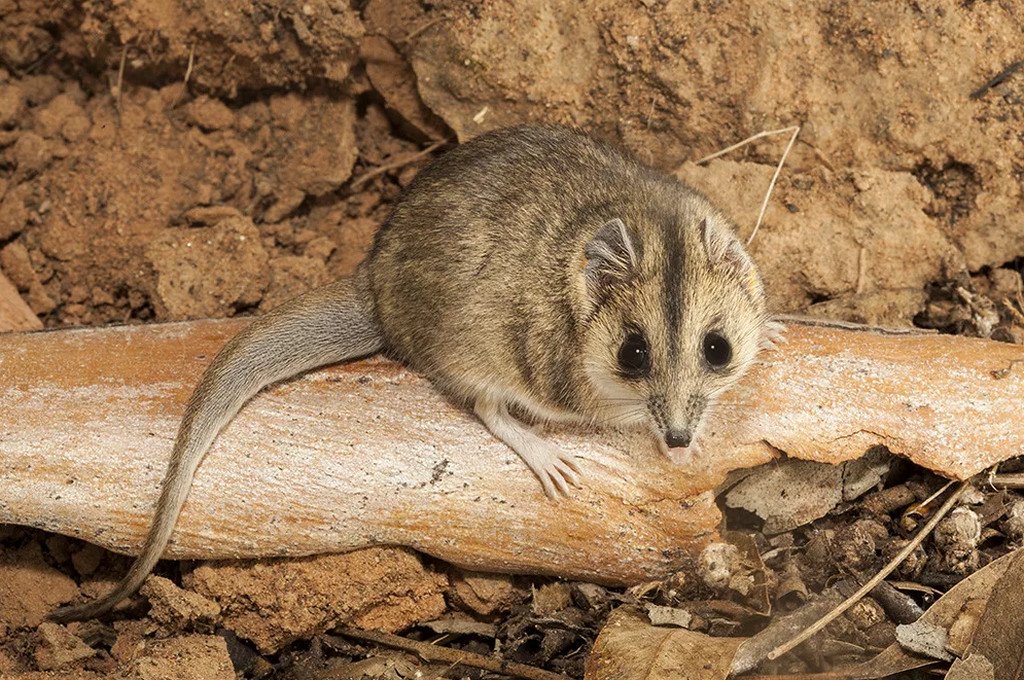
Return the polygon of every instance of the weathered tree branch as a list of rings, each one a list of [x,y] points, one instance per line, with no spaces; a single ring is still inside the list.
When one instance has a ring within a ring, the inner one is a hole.
[[[765,463],[780,453],[829,463],[851,459],[878,444],[949,476],[964,478],[1000,460],[1024,453],[1024,368],[1022,347],[936,335],[887,336],[840,329],[793,327],[787,338],[718,408],[698,452],[675,464],[658,454],[646,434],[551,432],[554,442],[578,454],[585,484],[568,500],[549,502],[526,467],[467,413],[443,401],[425,381],[390,361],[375,359],[321,370],[273,388],[256,397],[218,439],[199,471],[167,556],[199,558],[313,554],[376,544],[403,544],[472,569],[548,574],[625,584],[664,575],[714,535],[719,518],[712,492],[730,470]],[[29,525],[80,537],[120,552],[136,551],[146,529],[184,402],[212,354],[245,322],[233,320],[36,333],[0,336],[0,522]]]

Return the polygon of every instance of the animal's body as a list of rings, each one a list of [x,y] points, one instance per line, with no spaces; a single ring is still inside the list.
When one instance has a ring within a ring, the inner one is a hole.
[[[140,586],[166,547],[198,466],[214,437],[250,397],[267,385],[312,368],[385,350],[428,377],[440,391],[474,411],[489,430],[518,453],[551,497],[579,482],[576,463],[529,428],[523,420],[646,426],[666,448],[690,445],[710,404],[750,366],[765,336],[767,316],[759,276],[726,218],[696,191],[613,148],[566,128],[523,126],[487,133],[441,156],[420,172],[378,233],[372,251],[355,276],[308,293],[255,320],[217,355],[187,405],[147,541],[124,581],[110,594],[87,604],[57,611],[56,619],[82,618],[102,613]]]

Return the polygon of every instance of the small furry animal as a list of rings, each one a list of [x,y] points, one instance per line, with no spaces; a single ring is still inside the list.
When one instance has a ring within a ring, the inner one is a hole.
[[[522,421],[646,426],[664,449],[690,446],[710,405],[747,370],[770,332],[760,277],[726,217],[697,191],[576,130],[552,126],[519,126],[486,133],[437,158],[419,173],[376,236],[372,251],[354,276],[303,295],[258,318],[219,352],[190,398],[174,446],[148,538],[125,578],[110,594],[86,604],[59,609],[52,618],[70,621],[102,614],[140,586],[165,550],[201,459],[219,432],[251,397],[267,385],[313,368],[385,350],[428,378],[448,397],[473,409],[483,424],[522,458],[551,498],[579,483],[580,470],[571,456],[550,444]]]

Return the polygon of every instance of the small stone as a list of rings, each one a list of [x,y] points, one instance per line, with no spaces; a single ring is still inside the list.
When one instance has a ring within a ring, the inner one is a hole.
[[[44,559],[40,545],[35,541],[16,551],[0,551],[0,628],[5,626],[9,628],[32,627],[40,624],[48,613],[58,606],[75,598],[79,592],[74,582],[70,578],[49,566]]]
[[[723,591],[730,588],[735,576],[742,568],[742,558],[739,550],[736,546],[726,543],[710,543],[700,554],[698,564],[698,572],[701,579],[707,586],[718,592]]]
[[[269,263],[270,281],[260,306],[260,310],[269,310],[298,295],[327,283],[330,277],[323,261],[303,256],[284,256],[276,258]]]
[[[876,547],[877,521],[868,523],[860,522],[837,529],[834,546],[837,550],[837,557],[840,563],[855,570],[863,569],[868,566],[874,561],[876,554]],[[888,536],[882,528],[883,535]]]
[[[91,298],[94,305],[114,305],[114,299],[110,293],[98,287],[94,287],[91,292]]]
[[[305,256],[325,262],[337,249],[335,242],[327,237],[320,236],[310,240],[304,247],[303,252]]]
[[[604,588],[595,584],[585,583],[575,583],[572,589],[573,600],[579,607],[590,610],[599,610],[604,609],[610,605],[611,599],[607,590]]]
[[[61,127],[61,135],[70,143],[74,143],[83,139],[89,131],[91,127],[91,123],[87,115],[82,114],[80,115],[73,115],[66,119]]]
[[[150,295],[158,320],[173,320],[230,316],[236,307],[252,305],[259,301],[268,282],[267,255],[260,241],[260,234],[247,217],[229,217],[208,228],[183,228],[166,230],[147,249],[145,255],[156,274]]]
[[[98,567],[103,557],[105,551],[101,548],[92,544],[87,544],[82,549],[75,552],[71,557],[72,563],[78,573],[83,576],[87,576],[93,574]]]
[[[961,496],[960,503],[963,505],[982,505],[986,499],[986,495],[980,490],[974,487],[968,487]]]
[[[30,213],[25,204],[25,196],[27,192],[18,187],[8,191],[0,203],[0,241],[4,241],[19,234],[25,227],[30,217]]]
[[[38,628],[40,641],[34,653],[34,658],[37,666],[43,671],[58,669],[95,656],[96,651],[87,645],[79,638],[68,631],[64,626],[49,622],[44,622]]]
[[[132,665],[130,677],[134,680],[234,680],[236,676],[227,649],[225,640],[218,636],[192,635],[162,640],[146,642],[141,656]]]
[[[189,223],[206,226],[212,226],[225,219],[235,217],[240,218],[244,217],[237,208],[229,205],[217,205],[213,206],[199,206],[189,209],[184,213],[184,217]]]
[[[410,550],[392,547],[374,547],[336,555],[322,555],[308,558],[203,564],[185,577],[185,586],[217,602],[222,608],[222,626],[253,642],[262,653],[273,653],[295,640],[306,639],[342,623],[369,629],[396,631],[418,622],[436,618],[445,611],[444,591],[448,579],[426,567],[418,555]]]
[[[981,520],[976,512],[964,506],[956,508],[935,527],[934,542],[939,551],[941,567],[954,573],[964,574],[974,572],[978,567],[980,558],[977,549],[981,536]]]
[[[151,575],[139,592],[149,600],[151,607],[149,616],[168,629],[175,631],[193,628],[198,624],[212,625],[218,618],[221,610],[219,605],[197,593],[181,589],[168,579]]]
[[[864,598],[852,606],[845,615],[859,630],[866,630],[887,619],[883,609],[876,601],[870,598]]]
[[[452,577],[453,599],[464,608],[482,616],[489,616],[509,608],[513,604],[523,598],[523,594],[516,588],[511,577],[506,575],[469,572],[459,572]]]
[[[25,132],[19,136],[9,153],[10,157],[17,169],[19,176],[24,177],[33,176],[45,168],[53,158],[53,153],[51,148],[44,138],[33,132]]]
[[[1017,500],[1011,506],[1001,526],[1003,531],[1009,540],[1016,545],[1020,545],[1024,544],[1024,500]]]
[[[535,589],[533,593],[532,610],[536,615],[543,616],[550,615],[563,610],[571,605],[571,588],[569,584],[561,582],[554,582],[543,585],[539,588]]]
[[[84,285],[74,285],[68,293],[68,301],[74,303],[80,303],[85,301],[89,295],[88,291]]]
[[[25,103],[25,92],[19,84],[8,84],[0,85],[0,128],[12,126],[17,122],[23,112]]]
[[[31,286],[25,295],[25,300],[35,315],[40,316],[50,313],[56,308],[57,304],[49,295],[41,284],[36,283]]]
[[[233,125],[235,118],[234,112],[220,101],[203,95],[191,102],[186,108],[186,114],[192,123],[206,130],[219,130],[228,128]]]
[[[74,117],[85,118],[85,112],[70,93],[63,93],[53,98],[50,102],[36,110],[35,115],[38,130],[46,137],[52,137],[60,134],[65,122]]]
[[[29,258],[29,250],[21,241],[13,241],[0,250],[0,267],[14,286],[20,291],[26,291],[39,281],[36,277],[36,273],[32,266],[32,262]]]
[[[62,81],[54,76],[47,74],[29,76],[21,80],[21,85],[25,93],[25,97],[30,105],[39,106],[44,104],[49,101],[60,93],[63,87]]]

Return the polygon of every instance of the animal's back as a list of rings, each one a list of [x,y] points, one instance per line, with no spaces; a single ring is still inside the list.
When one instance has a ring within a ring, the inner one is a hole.
[[[680,187],[608,146],[566,128],[521,126],[483,135],[451,151],[421,171],[377,237],[368,265],[377,314],[388,348],[458,398],[474,397],[473,389],[486,388],[527,395],[555,409],[578,410],[574,381],[581,377],[577,309],[584,244],[602,224],[657,203],[652,194],[678,193]]]

